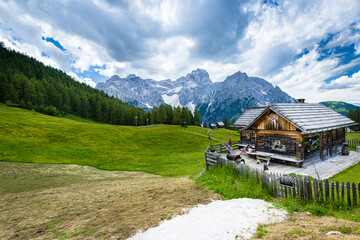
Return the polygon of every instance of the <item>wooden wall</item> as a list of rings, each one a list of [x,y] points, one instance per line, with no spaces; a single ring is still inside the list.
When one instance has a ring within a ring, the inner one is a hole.
[[[257,121],[256,125],[256,129],[261,130],[270,130],[289,131],[296,131],[297,129],[296,127],[286,120],[277,114],[269,111],[268,113],[267,113],[261,118]]]
[[[257,140],[257,144],[256,149],[260,151],[269,151],[276,152],[276,150],[271,150],[266,143],[269,139],[277,139],[281,140],[288,141],[289,146],[286,152],[280,151],[277,152],[279,153],[295,155],[301,155],[301,147],[299,142],[297,141],[302,141],[302,136],[300,132],[301,131],[286,131],[264,130],[259,130],[258,129],[256,138]]]
[[[335,152],[336,153],[337,146],[345,141],[345,132],[344,128],[321,132],[304,135],[302,135],[300,130],[279,115],[269,110],[266,114],[262,117],[253,125],[253,129],[255,129],[256,141],[255,146],[257,150],[261,151],[274,152],[282,154],[295,155],[303,156],[304,159],[312,153],[316,151],[331,155]],[[271,143],[269,147],[269,142],[276,139],[286,142],[286,151],[271,149]],[[317,139],[316,149],[313,149],[314,143],[310,147],[309,136],[312,140]],[[322,153],[319,157],[323,158]]]

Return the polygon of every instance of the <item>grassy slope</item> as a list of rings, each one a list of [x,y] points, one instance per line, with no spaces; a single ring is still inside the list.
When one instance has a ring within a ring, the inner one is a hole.
[[[196,174],[204,168],[204,161],[203,152],[209,143],[206,129],[189,125],[185,132],[180,126],[154,125],[139,127],[118,126],[76,121],[70,119],[53,117],[22,109],[9,107],[0,103],[0,161],[48,163],[68,163],[93,166],[99,169],[133,171],[140,171],[167,176],[175,176]],[[211,131],[214,142],[227,142],[227,130],[223,129],[218,132]],[[237,138],[236,133],[232,131],[233,139]]]
[[[330,180],[339,181],[341,184],[341,181],[344,181],[346,183],[348,180],[351,184],[352,182],[359,183],[360,181],[359,175],[360,169],[360,163],[358,163],[354,165],[337,174],[330,178]],[[360,133],[346,133],[346,138],[355,139],[360,139]]]
[[[335,101],[329,101],[325,102],[322,102],[320,103],[344,115],[347,116],[349,109],[353,109],[353,111],[356,107],[356,106],[345,102]]]

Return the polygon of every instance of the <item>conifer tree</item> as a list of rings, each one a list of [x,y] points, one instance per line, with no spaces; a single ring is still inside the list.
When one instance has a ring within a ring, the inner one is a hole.
[[[162,104],[161,104],[158,109],[157,114],[157,123],[163,124],[166,123],[167,119],[167,114],[165,106]]]
[[[201,122],[200,118],[200,114],[199,110],[195,110],[194,115],[194,120],[193,124],[197,126],[200,126]]]

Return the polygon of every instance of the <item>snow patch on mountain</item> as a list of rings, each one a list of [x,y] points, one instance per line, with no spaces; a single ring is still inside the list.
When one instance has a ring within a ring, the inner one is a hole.
[[[228,77],[222,82],[213,83],[205,70],[197,69],[184,76],[183,76],[174,81],[170,80],[157,81],[149,79],[143,79],[133,74],[125,78],[121,78],[115,75],[109,79],[104,83],[98,83],[96,88],[105,92],[110,95],[136,106],[147,110],[152,109],[152,106],[158,106],[161,104],[167,104],[174,107],[181,106],[186,106],[193,112],[198,109],[201,116],[201,120],[210,123],[224,120],[225,115],[229,120],[235,118],[247,108],[265,105],[268,103],[290,103],[296,101],[277,86],[275,87],[270,83],[263,79],[255,77],[249,77],[246,73],[238,72]]]
[[[190,101],[187,105],[186,103],[186,107],[190,110],[192,114],[194,114],[196,105],[191,101],[191,103]]]
[[[184,88],[181,86],[179,87],[177,87],[168,91],[168,94],[174,93],[178,93]]]
[[[179,99],[179,95],[175,94],[170,96],[166,94],[165,94],[163,95],[162,96],[162,97],[165,103],[172,106],[177,107],[177,106],[181,106]]]

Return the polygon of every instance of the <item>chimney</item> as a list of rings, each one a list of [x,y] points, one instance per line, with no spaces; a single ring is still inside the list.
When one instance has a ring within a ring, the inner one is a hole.
[[[297,102],[300,103],[305,103],[305,99],[297,99]]]

